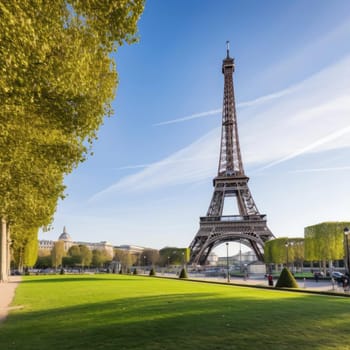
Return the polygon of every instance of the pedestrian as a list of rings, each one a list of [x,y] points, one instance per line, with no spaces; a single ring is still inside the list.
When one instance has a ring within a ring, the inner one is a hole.
[[[315,281],[318,282],[319,278],[319,274],[320,273],[316,272],[314,274]]]
[[[343,280],[343,286],[344,292],[349,292],[349,281],[348,277],[345,277],[344,275]]]
[[[269,274],[268,277],[268,284],[269,286],[273,286],[273,278],[271,274]]]

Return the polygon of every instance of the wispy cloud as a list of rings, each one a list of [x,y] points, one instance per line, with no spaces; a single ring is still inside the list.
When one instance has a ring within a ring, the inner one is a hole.
[[[153,163],[137,173],[125,177],[118,181],[114,184],[91,197],[89,201],[95,201],[111,193],[120,192],[135,192],[163,187],[195,182],[214,175],[216,169],[219,150],[219,145],[218,141],[220,134],[220,128],[216,128],[193,143],[164,159],[158,162]]]
[[[246,108],[240,111],[238,118],[241,146],[244,164],[256,166],[261,165],[260,170],[266,169],[292,159],[308,152],[318,152],[345,147],[350,147],[350,139],[348,135],[350,131],[349,119],[350,115],[350,55],[342,60],[294,86],[264,97],[246,103]],[[215,175],[219,156],[220,126],[191,144],[162,160],[147,166],[138,172],[120,179],[116,183],[104,190],[94,195],[91,200],[95,200],[116,192],[153,190],[169,186],[197,182]]]
[[[138,169],[147,167],[151,165],[152,164],[139,164],[135,165],[131,165],[119,167],[116,169],[121,170]]]
[[[291,87],[275,93],[264,96],[258,98],[250,101],[243,102],[236,104],[237,108],[252,107],[281,97],[286,95],[292,92],[295,87]],[[219,114],[223,111],[221,108],[211,110],[207,111],[193,114],[188,116],[183,117],[153,124],[153,126],[160,126],[189,121],[191,120]]]
[[[301,173],[318,172],[322,172],[341,171],[346,171],[350,170],[350,166],[345,166],[341,167],[331,167],[319,168],[299,169],[291,171],[289,172],[294,173]]]
[[[256,170],[257,171],[261,171],[272,167],[281,163],[289,160],[309,152],[322,146],[332,141],[337,140],[342,136],[347,134],[350,133],[350,125],[346,126],[348,127],[342,128],[326,136],[321,138],[316,141],[309,144],[307,146],[297,150],[287,155],[268,164]]]
[[[222,109],[221,108],[217,108],[219,109],[216,109],[204,112],[196,113],[191,115],[176,119],[166,121],[153,124],[153,126],[160,126],[177,123],[183,122],[191,120],[208,116],[212,115],[216,115],[220,113],[221,113]]]

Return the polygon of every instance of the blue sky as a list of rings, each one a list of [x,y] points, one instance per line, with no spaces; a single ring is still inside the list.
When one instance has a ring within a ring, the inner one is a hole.
[[[234,80],[241,148],[245,170],[250,179],[249,186],[260,212],[267,215],[268,225],[276,237],[287,236],[303,236],[303,227],[325,221],[350,220],[350,2],[318,0],[299,1],[219,0],[149,0],[139,24],[140,42],[134,45],[121,47],[115,55],[119,77],[117,96],[113,104],[115,115],[105,121],[94,147],[94,155],[65,179],[68,197],[58,205],[52,231],[40,234],[40,238],[56,239],[65,225],[74,240],[108,241],[114,244],[132,244],[156,248],[167,246],[189,246],[199,227],[199,216],[205,215],[213,192],[212,178],[216,176],[219,153],[223,80],[221,65],[226,53],[225,41],[230,40],[230,54],[235,58],[236,68]]]

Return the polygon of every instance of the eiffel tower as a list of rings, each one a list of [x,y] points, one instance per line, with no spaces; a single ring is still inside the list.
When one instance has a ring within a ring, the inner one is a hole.
[[[210,252],[215,247],[223,243],[233,241],[239,241],[253,250],[259,260],[263,262],[263,252],[264,242],[275,237],[266,225],[266,215],[260,214],[249,189],[248,184],[249,178],[245,175],[240,151],[233,84],[234,60],[229,54],[229,42],[227,42],[227,55],[222,64],[222,72],[224,76],[224,92],[222,118],[222,124],[220,156],[217,176],[213,180],[214,192],[206,216],[200,218],[200,227],[190,246],[190,263],[204,265]],[[236,200],[238,215],[223,215],[224,204],[226,199]]]

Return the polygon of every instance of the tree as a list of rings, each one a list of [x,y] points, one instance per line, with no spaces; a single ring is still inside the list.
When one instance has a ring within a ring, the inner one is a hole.
[[[141,256],[144,264],[151,265],[153,266],[158,263],[159,259],[159,251],[154,249],[144,249],[142,252]]]
[[[0,0],[0,96],[2,103],[0,137],[0,199],[0,216],[2,220],[0,235],[0,280],[7,280],[7,247],[9,243],[8,228],[15,223],[24,227],[38,227],[48,225],[52,220],[58,200],[64,197],[63,178],[86,158],[104,116],[111,114],[111,102],[114,96],[117,79],[117,74],[111,53],[124,43],[132,43],[136,40],[137,22],[143,10],[144,0],[121,0],[117,1],[99,0],[74,0],[40,1],[18,0],[8,1]]]
[[[70,247],[68,251],[68,255],[70,259],[65,260],[66,263],[72,265],[81,266],[82,268],[91,264],[92,258],[92,253],[90,249],[87,246],[83,245],[74,245]]]
[[[47,256],[49,255],[45,256],[40,256],[38,257],[36,262],[34,266],[34,267],[38,268],[43,269],[47,268],[52,267],[52,261],[51,256]]]
[[[188,275],[186,269],[183,267],[181,270],[180,275],[179,273],[179,278],[182,279],[187,279],[188,277]]]
[[[92,253],[90,249],[87,246],[83,245],[79,245],[80,250],[81,262],[82,267],[89,266],[90,266],[92,259]]]
[[[56,269],[60,266],[62,266],[62,260],[65,255],[64,241],[58,241],[56,242],[55,242],[54,246],[51,252],[52,266],[56,267],[54,268]]]
[[[186,264],[189,260],[189,256],[190,252],[189,248],[188,248],[167,247],[163,248],[159,251],[160,257],[159,261],[161,266],[174,265],[179,265]]]
[[[339,260],[344,258],[344,228],[350,226],[350,222],[326,222],[315,225],[306,227],[304,230],[305,240],[305,259],[309,261],[319,261],[323,263],[324,272],[325,273],[327,260],[331,266],[333,260]]]
[[[304,238],[294,238],[290,240],[293,242],[292,248],[293,256],[293,263],[295,263],[302,271],[304,261],[305,259],[305,251],[304,253],[305,242]]]
[[[134,256],[127,251],[120,249],[115,249],[114,252],[114,256],[113,260],[118,261],[120,262],[122,271],[125,272],[136,260],[136,256]]]
[[[27,228],[16,225],[11,226],[11,233],[12,243],[11,245],[12,257],[15,265],[19,271],[22,271],[24,267],[31,267],[35,265],[38,255],[38,249],[37,228]]]
[[[278,279],[275,287],[278,288],[298,288],[298,285],[295,279],[291,273],[288,268],[284,267]]]
[[[295,238],[281,237],[265,242],[264,249],[264,260],[266,264],[296,264],[301,267],[303,263],[304,259],[304,238]]]
[[[68,250],[67,254],[70,258],[69,261],[66,262],[70,264],[71,265],[81,265],[81,260],[80,247],[77,245],[72,245]]]
[[[96,249],[92,251],[92,259],[91,264],[94,266],[99,268],[106,264],[106,263],[111,261],[111,259],[109,253],[105,250],[98,250]]]
[[[265,263],[270,264],[272,263],[277,264],[282,264],[287,262],[286,249],[285,245],[288,241],[288,237],[280,237],[282,238],[278,238],[265,242],[264,249],[264,257]]]

